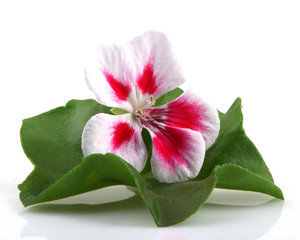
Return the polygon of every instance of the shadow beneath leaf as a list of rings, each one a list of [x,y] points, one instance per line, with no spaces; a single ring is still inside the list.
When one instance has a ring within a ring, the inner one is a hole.
[[[261,205],[270,201],[275,198],[271,196],[263,193],[247,191],[233,190],[225,189],[221,189],[215,188],[210,196],[206,202],[207,203],[236,206],[248,206]]]
[[[128,229],[133,227],[138,228],[155,228],[155,224],[152,219],[151,215],[143,203],[139,196],[134,196],[128,199],[116,202],[100,204],[96,205],[78,204],[67,205],[63,204],[44,204],[31,207],[23,211],[20,215],[28,221],[22,230],[21,237],[41,236],[49,240],[72,239],[72,240],[91,239],[119,239],[128,233]],[[138,237],[138,232],[131,231],[131,237]]]
[[[99,222],[101,224],[126,226],[130,225],[149,226],[154,226],[151,215],[146,208],[139,196],[136,195],[131,198],[119,201],[107,203],[89,205],[91,204],[42,204],[30,207],[21,213],[20,215],[28,220],[30,218],[34,215],[38,217],[45,216],[52,217],[50,216],[60,217],[65,220],[76,217],[80,218],[82,220],[90,222],[91,224]],[[136,215],[138,213],[141,219],[131,218],[130,216]],[[103,221],[104,217],[106,219]]]
[[[157,228],[150,213],[139,196],[135,196],[120,201],[90,205],[79,203],[73,204],[43,204],[34,206],[24,210],[20,215],[28,221],[22,230],[21,237],[30,237],[35,236],[42,237],[48,240],[76,239],[134,239],[153,240],[183,239],[194,240],[199,239],[199,236],[204,239],[234,239],[253,240],[258,238],[271,229],[274,224],[280,217],[284,202],[276,199],[258,198],[262,202],[258,205],[253,205],[253,201],[257,204],[257,196],[250,201],[248,193],[244,192],[245,196],[239,195],[240,203],[244,203],[246,198],[248,205],[240,204],[237,206],[232,206],[233,203],[237,203],[236,198],[231,205],[228,196],[226,201],[226,205],[207,203],[193,215],[184,222],[167,228]],[[227,192],[215,194],[213,202],[222,202],[226,197]],[[96,197],[90,194],[90,198]],[[70,200],[64,202],[70,203]]]

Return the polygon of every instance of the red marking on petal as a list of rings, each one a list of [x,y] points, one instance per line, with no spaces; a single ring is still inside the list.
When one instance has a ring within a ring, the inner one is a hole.
[[[156,81],[156,77],[154,76],[153,69],[153,65],[149,63],[144,67],[142,75],[137,79],[138,86],[143,94],[149,94],[149,95],[153,94],[157,91],[158,87]]]
[[[117,150],[123,144],[131,140],[131,139],[134,134],[135,130],[132,128],[130,126],[127,122],[120,122],[122,123],[118,123],[114,128],[112,142],[112,144],[113,150]]]
[[[189,143],[190,138],[186,132],[176,128],[165,126],[164,128],[155,126],[159,131],[155,132],[155,136],[153,139],[154,148],[155,148],[160,158],[163,162],[163,166],[164,166],[170,171],[174,173],[178,165],[185,166],[186,168],[190,168],[189,164],[185,158],[188,156],[187,151],[192,147]]]
[[[208,131],[208,127],[204,124],[208,119],[207,113],[206,115],[207,110],[205,106],[198,103],[197,99],[190,99],[186,96],[182,96],[171,102],[165,107],[153,109],[150,114],[156,121],[161,122],[167,125],[175,127],[183,128],[187,128],[193,130],[198,131],[202,133]]]
[[[167,121],[169,125],[177,127],[187,128],[201,132],[206,130],[206,126],[200,123],[203,122],[201,121],[207,120],[206,112],[206,108],[202,105],[196,104],[198,103],[193,104],[189,102],[182,99],[184,101],[174,101],[168,104],[169,112],[168,110],[168,115],[166,121]]]
[[[122,83],[115,79],[113,75],[106,72],[104,72],[104,74],[108,83],[109,83],[114,92],[116,96],[119,100],[126,101],[128,96],[131,90],[131,88],[123,83]]]

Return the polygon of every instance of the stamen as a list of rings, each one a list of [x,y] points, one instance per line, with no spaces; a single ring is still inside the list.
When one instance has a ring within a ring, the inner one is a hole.
[[[143,107],[139,109],[134,111],[134,115],[138,121],[139,125],[141,125],[146,122],[153,119],[151,115],[150,114],[152,110],[153,109],[149,108],[155,104],[155,101],[152,96],[147,100],[147,104],[143,106]]]
[[[147,104],[148,102],[149,106],[153,106],[155,103],[155,101],[152,97],[152,95],[147,101]]]

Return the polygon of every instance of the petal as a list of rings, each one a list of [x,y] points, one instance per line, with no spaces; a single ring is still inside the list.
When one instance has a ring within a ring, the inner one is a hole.
[[[96,95],[98,101],[102,104],[114,107],[119,107],[131,111],[135,110],[147,104],[147,100],[151,97],[155,99],[167,92],[172,90],[184,82],[180,68],[173,55],[168,39],[164,34],[157,32],[147,32],[136,38],[124,45],[99,45],[97,55],[86,67],[86,79],[89,87]]]
[[[186,128],[197,131],[201,133],[204,139],[207,149],[214,143],[218,135],[220,127],[220,122],[217,110],[209,105],[190,91],[187,91],[181,95],[181,96],[169,103],[160,107],[153,108],[149,114],[158,122],[161,122],[169,126],[184,128]]]
[[[184,82],[184,79],[181,72],[179,64],[175,60],[170,44],[166,36],[159,32],[147,32],[127,43],[132,55],[136,70],[137,77],[136,80],[137,85],[142,94],[146,96],[151,96],[155,99],[167,92],[172,90]]]
[[[101,113],[92,117],[87,123],[83,131],[82,140],[82,148],[84,156],[96,153],[113,153],[119,156],[140,171],[144,168],[147,158],[147,151],[141,135],[141,128],[133,118],[131,114],[118,115],[118,116]]]
[[[153,142],[153,151],[151,160],[151,164],[153,175],[160,181],[170,183],[188,180],[197,176],[203,164],[205,153],[205,143],[200,133],[189,129],[178,128],[164,125],[165,124],[157,124],[154,126],[149,127]]]
[[[98,101],[102,104],[107,105],[113,107],[120,107],[125,109],[131,111],[131,106],[127,101],[132,91],[132,82],[134,78],[134,67],[131,58],[126,50],[126,46],[108,45],[98,45],[97,55],[92,60],[86,67],[86,80],[91,91],[95,93]]]

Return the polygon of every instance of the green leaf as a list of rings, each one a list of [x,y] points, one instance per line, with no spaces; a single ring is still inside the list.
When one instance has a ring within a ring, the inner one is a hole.
[[[129,112],[123,109],[119,108],[115,108],[117,107],[113,108],[112,107],[111,112],[115,115],[120,115],[124,114],[129,113]]]
[[[155,221],[158,226],[167,226],[181,222],[194,213],[203,205],[211,193],[214,187],[262,192],[279,198],[284,199],[281,191],[274,183],[271,175],[261,156],[253,144],[246,136],[242,126],[241,102],[238,98],[226,114],[220,113],[221,125],[220,134],[215,144],[207,151],[204,165],[198,177],[189,181],[171,184],[161,183],[154,179],[151,170],[150,162],[152,150],[152,142],[149,132],[144,128],[142,132],[143,139],[147,147],[149,155],[145,169],[140,174],[130,165],[116,155],[110,154],[94,154],[83,159],[81,148],[81,136],[83,128],[90,117],[100,112],[109,113],[110,109],[92,100],[72,100],[67,105],[29,119],[24,120],[21,130],[21,140],[24,151],[35,166],[34,170],[19,187],[21,201],[26,206],[58,199],[113,185],[120,184],[136,187],[142,199],[151,212]]]
[[[153,177],[152,170],[151,171],[151,166],[152,148],[152,140],[151,136],[149,132],[146,128],[143,128],[142,133],[143,140],[146,146],[148,154],[148,156],[145,167],[144,168],[141,173],[144,177]]]
[[[182,89],[178,88],[175,89],[163,95],[157,99],[156,99],[154,107],[160,106],[166,104],[179,97],[184,91]]]
[[[221,127],[219,135],[213,146],[207,150],[203,166],[198,176],[195,180],[205,179],[213,170],[215,166],[229,164],[228,168],[232,173],[228,175],[229,179],[225,178],[220,178],[216,186],[220,188],[231,189],[248,190],[260,192],[268,194],[283,200],[283,196],[279,188],[275,185],[271,174],[262,157],[255,146],[248,137],[247,137],[243,128],[243,117],[242,112],[241,99],[237,98],[225,115],[220,113],[220,121]],[[236,167],[242,168],[249,173],[253,173],[247,176],[247,181],[237,180],[239,179],[235,177],[240,174],[242,170]],[[261,178],[269,182],[269,188],[261,188]],[[252,183],[252,187],[248,186],[246,183]]]
[[[87,157],[75,168],[43,192],[32,201],[26,204],[29,205],[49,201],[66,197],[97,189],[109,186],[120,184],[137,187],[138,190],[145,204],[151,212],[155,221],[158,226],[168,226],[182,221],[195,212],[207,199],[214,187],[216,180],[215,174],[213,174],[206,179],[201,181],[195,182],[190,181],[172,184],[161,183],[153,178],[145,178],[130,165],[117,156],[112,154],[95,154]]]
[[[24,204],[31,201],[42,192],[81,162],[83,157],[81,146],[81,137],[83,129],[87,121],[94,115],[101,112],[110,113],[110,108],[103,106],[92,100],[72,100],[67,103],[65,107],[60,107],[32,118],[24,119],[20,132],[22,146],[27,156],[35,166],[34,170],[23,183],[18,187],[21,191],[20,198]]]
[[[220,167],[217,172],[218,180],[216,186],[218,188],[230,189],[241,190],[253,191],[258,192],[265,193],[275,197],[283,200],[283,196],[281,190],[272,181],[265,178],[248,170],[237,165],[231,164],[225,164]]]

